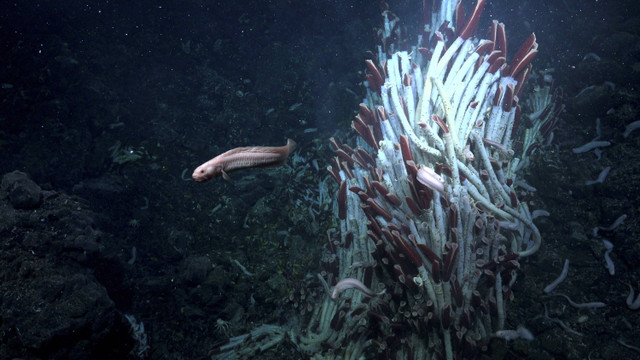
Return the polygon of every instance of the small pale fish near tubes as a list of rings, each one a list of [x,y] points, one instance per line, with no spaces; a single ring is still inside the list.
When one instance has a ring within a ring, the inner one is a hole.
[[[544,293],[549,293],[553,291],[560,283],[566,279],[568,273],[569,263],[569,259],[565,259],[562,271],[558,278],[556,279],[550,284],[544,288]]]
[[[219,155],[199,166],[195,170],[192,175],[193,179],[198,182],[203,182],[219,176],[221,176],[228,181],[232,180],[227,173],[240,169],[258,167],[265,168],[276,167],[284,165],[290,153],[294,151],[297,145],[293,140],[288,139],[286,146],[276,147],[255,146],[253,147],[241,147],[230,150]]]
[[[532,220],[533,220],[539,217],[546,217],[550,216],[550,213],[548,211],[541,209],[537,209],[531,212],[531,216]]]
[[[416,178],[419,182],[433,190],[437,191],[443,195],[445,191],[445,182],[443,178],[432,169],[425,166],[421,166],[418,170]]]
[[[627,138],[631,133],[632,132],[637,129],[640,128],[640,120],[639,120],[631,123],[626,126],[625,131],[623,135],[624,138]]]
[[[600,172],[596,180],[591,180],[585,181],[585,185],[589,186],[590,185],[601,183],[603,183],[611,169],[610,165],[609,167],[607,167]]]
[[[607,240],[603,240],[603,246],[604,244],[606,250],[604,254],[604,256],[606,267],[610,274],[611,275],[615,275],[615,266],[609,254],[613,251],[614,246],[611,242]]]
[[[333,291],[331,295],[331,299],[335,300],[342,292],[348,289],[356,289],[360,291],[366,295],[371,297],[383,295],[387,290],[385,289],[378,293],[375,292],[370,289],[360,281],[356,279],[352,278],[345,278],[337,283],[333,289]]]
[[[534,336],[529,330],[522,326],[518,326],[517,330],[500,330],[495,332],[495,336],[499,338],[505,339],[507,341],[519,339],[522,339],[530,341],[534,340]]]
[[[613,231],[623,224],[628,215],[624,214],[620,216],[613,222],[613,224],[607,227],[598,226],[593,228],[592,233],[594,237],[600,237],[600,231],[609,232]]]
[[[629,309],[633,310],[637,310],[640,309],[640,293],[636,298],[633,287],[629,284],[626,285],[629,287],[630,292],[626,300],[626,303]]]
[[[590,142],[585,144],[579,147],[575,148],[572,149],[573,153],[582,153],[587,152],[594,149],[602,147],[607,147],[611,145],[612,144],[608,141],[592,141]]]
[[[548,296],[551,296],[562,297],[566,299],[569,304],[573,307],[581,309],[592,309],[601,308],[606,306],[606,304],[602,302],[593,302],[581,303],[577,303],[570,299],[567,295],[559,293],[555,294],[551,294]]]

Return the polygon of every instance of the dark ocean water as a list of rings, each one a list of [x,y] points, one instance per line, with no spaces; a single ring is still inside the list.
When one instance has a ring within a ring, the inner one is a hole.
[[[59,359],[146,357],[154,359],[201,359],[227,337],[243,334],[263,323],[286,324],[299,309],[324,295],[315,277],[321,266],[318,260],[328,230],[337,224],[331,203],[336,190],[325,169],[332,154],[327,141],[332,135],[349,143],[355,136],[349,125],[363,97],[364,61],[377,44],[374,28],[380,27],[380,4],[376,1],[222,1],[4,1],[0,3],[0,175],[19,169],[47,192],[41,212],[14,212],[3,198],[0,259],[5,285],[0,296],[0,358]],[[617,341],[640,347],[639,313],[627,307],[628,284],[640,292],[640,214],[640,131],[623,138],[624,126],[640,118],[640,11],[632,1],[489,1],[477,32],[482,37],[493,18],[505,22],[511,55],[532,31],[541,45],[533,69],[547,69],[563,92],[565,107],[552,146],[536,154],[526,180],[538,189],[532,201],[552,214],[539,224],[544,240],[540,253],[525,262],[508,318],[512,327],[527,323],[537,338],[532,343],[493,344],[487,356],[492,358],[579,359],[631,359],[640,356]],[[201,184],[189,179],[194,168],[219,153],[242,145],[283,146],[289,137],[300,145],[287,166],[274,169],[250,169],[231,173],[232,183],[219,178]],[[557,277],[566,258],[572,263],[563,291],[577,302],[604,301],[608,307],[589,311],[568,307],[562,298],[545,297],[540,289]],[[408,0],[388,3],[405,24],[408,41],[414,42],[421,22],[419,6]],[[144,323],[150,348],[138,355],[124,313]],[[575,154],[570,150],[596,138],[598,118],[601,139],[612,142],[601,154]],[[291,346],[283,345],[262,358],[304,358]],[[583,335],[571,335],[543,317],[543,303],[551,314]],[[612,241],[615,276],[606,271],[603,240]],[[607,227],[625,213],[626,221],[615,230],[593,233],[593,227]],[[608,166],[612,169],[603,184],[584,186]],[[302,305],[289,300],[290,294],[309,291],[309,298]],[[103,309],[96,315],[88,310],[71,316],[79,321],[55,321],[79,309]],[[67,290],[59,312],[48,306]],[[77,298],[88,299],[83,307],[72,305]]]

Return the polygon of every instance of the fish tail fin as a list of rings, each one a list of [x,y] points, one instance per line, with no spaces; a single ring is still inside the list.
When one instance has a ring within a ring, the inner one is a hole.
[[[267,166],[263,166],[266,168],[270,168],[277,167],[285,165],[287,161],[290,154],[294,152],[297,147],[297,143],[293,140],[289,138],[288,137],[286,146],[284,147],[286,148],[285,152],[281,154],[281,159]]]
[[[297,147],[297,143],[293,140],[289,138],[288,137],[286,146],[288,147],[288,154],[292,153]]]

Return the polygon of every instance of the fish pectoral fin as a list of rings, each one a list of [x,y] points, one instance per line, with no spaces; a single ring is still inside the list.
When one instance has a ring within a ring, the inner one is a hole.
[[[222,177],[227,181],[232,182],[232,180],[228,174],[223,170],[220,172],[222,173]]]

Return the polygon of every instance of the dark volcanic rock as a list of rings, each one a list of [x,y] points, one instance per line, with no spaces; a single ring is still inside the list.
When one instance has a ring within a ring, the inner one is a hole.
[[[135,345],[130,335],[130,326],[120,313],[103,285],[94,275],[96,263],[106,263],[103,241],[104,234],[93,228],[93,213],[89,211],[80,199],[55,192],[40,192],[40,188],[23,173],[15,171],[4,176],[0,190],[0,275],[0,358],[53,359],[126,359]],[[40,205],[37,210],[26,210],[36,204],[35,198]],[[15,203],[20,198],[20,207]]]
[[[16,209],[24,209],[35,208],[41,203],[42,197],[42,189],[24,173],[16,170],[3,176],[1,186],[2,191],[7,193],[9,199],[12,205]]]

